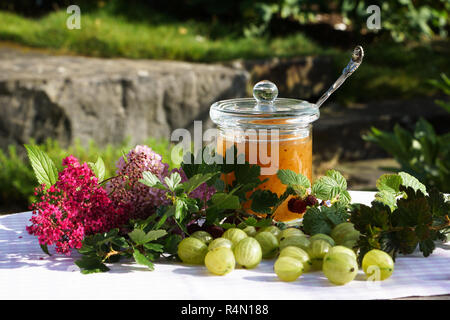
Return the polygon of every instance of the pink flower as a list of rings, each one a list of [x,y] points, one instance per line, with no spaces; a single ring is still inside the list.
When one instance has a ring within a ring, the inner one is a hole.
[[[168,164],[162,162],[162,157],[147,146],[138,145],[126,155],[126,160],[122,156],[116,164],[117,168],[116,172],[117,176],[109,181],[106,187],[109,192],[113,201],[118,205],[125,205],[129,207],[131,212],[131,216],[135,218],[144,218],[155,212],[155,208],[169,203],[165,195],[164,190],[153,188],[146,186],[139,181],[143,176],[143,171],[150,171],[162,180],[168,173]]]
[[[119,227],[128,221],[129,217],[125,207],[116,206],[108,196],[107,192],[98,184],[98,180],[92,171],[86,163],[80,164],[75,157],[69,156],[63,160],[64,169],[59,174],[58,181],[45,191],[44,186],[36,188],[36,193],[41,196],[41,201],[32,204],[33,215],[30,220],[32,224],[26,228],[28,232],[37,236],[41,245],[56,245],[56,251],[62,253],[70,255],[72,248],[80,249],[85,236],[107,231]]]
[[[170,204],[170,202],[166,195],[166,191],[161,189],[153,188],[144,185],[139,180],[143,178],[143,172],[149,171],[155,174],[164,184],[164,178],[168,176],[173,172],[179,172],[183,183],[188,178],[181,168],[172,170],[169,174],[168,168],[168,164],[162,162],[162,157],[147,146],[138,145],[126,155],[126,160],[122,156],[117,163],[117,176],[108,183],[106,187],[110,193],[111,197],[116,204],[129,207],[131,212],[131,217],[144,219],[155,212],[157,207]],[[205,201],[209,200],[216,190],[212,187],[209,187],[204,183],[195,190],[189,196],[201,199]]]

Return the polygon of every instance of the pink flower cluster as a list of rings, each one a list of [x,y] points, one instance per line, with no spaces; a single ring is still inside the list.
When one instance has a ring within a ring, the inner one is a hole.
[[[71,248],[81,248],[84,237],[100,232],[105,232],[120,226],[128,221],[128,212],[125,207],[115,205],[108,196],[107,191],[98,184],[98,180],[93,172],[86,163],[82,164],[72,155],[63,160],[64,170],[59,173],[58,181],[45,192],[43,186],[36,189],[36,195],[41,194],[40,200],[32,205],[33,215],[31,219],[32,225],[27,227],[28,232],[37,236],[41,245],[51,245],[56,244],[56,251],[70,256]]]
[[[162,157],[147,146],[137,146],[126,155],[126,160],[122,156],[117,163],[117,167],[116,176],[107,183],[106,187],[110,194],[111,199],[119,206],[127,205],[131,211],[131,217],[136,218],[144,218],[155,212],[155,208],[169,203],[165,195],[166,191],[146,186],[139,181],[143,176],[143,171],[149,171],[156,175],[161,180],[168,175],[168,164],[162,163]]]
[[[127,154],[126,158],[121,157],[117,163],[117,176],[111,179],[105,188],[101,187],[96,176],[86,163],[80,164],[76,157],[70,156],[63,160],[64,169],[59,174],[57,183],[45,190],[45,186],[36,188],[36,196],[40,195],[40,200],[32,205],[33,215],[30,220],[32,224],[26,228],[29,233],[37,236],[41,245],[56,245],[56,252],[70,255],[72,248],[80,249],[85,236],[101,232],[107,232],[114,228],[120,227],[131,218],[139,218],[143,219],[154,213],[157,207],[170,204],[166,191],[146,186],[139,181],[143,176],[143,171],[149,171],[156,175],[162,181],[173,172],[179,172],[183,182],[187,180],[187,176],[181,168],[169,172],[168,165],[162,162],[162,157],[147,146],[138,146]],[[191,192],[190,196],[208,201],[216,190],[203,184]]]
[[[129,207],[131,211],[130,215],[134,218],[145,218],[154,213],[157,207],[170,204],[165,190],[148,187],[138,181],[143,178],[143,172],[149,171],[154,174],[163,182],[165,177],[169,176],[174,171],[179,172],[183,182],[188,179],[182,169],[175,169],[170,172],[168,170],[168,164],[162,162],[162,157],[147,146],[142,146],[138,145],[126,155],[126,160],[122,156],[117,163],[116,177],[110,180],[106,187],[110,193],[111,198],[116,204]],[[213,187],[209,187],[205,184],[203,184],[192,192],[190,196],[206,200],[210,199],[215,190]]]

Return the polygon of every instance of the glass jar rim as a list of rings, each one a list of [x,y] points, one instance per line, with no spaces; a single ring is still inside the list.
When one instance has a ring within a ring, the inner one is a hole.
[[[278,88],[272,81],[264,80],[255,84],[253,88],[253,98],[242,98],[217,101],[210,107],[210,114],[211,120],[220,127],[229,128],[237,127],[242,128],[249,128],[286,129],[291,130],[300,127],[304,127],[308,125],[319,118],[320,114],[318,105],[308,102],[309,101],[287,98],[277,98],[278,94]]]
[[[252,98],[239,98],[219,101],[214,103],[210,109],[210,116],[212,121],[218,126],[231,128],[233,127],[279,129],[293,129],[297,127],[304,127],[318,119],[320,115],[319,109],[316,105],[303,100],[284,98],[279,98],[275,99],[270,103],[263,104]]]

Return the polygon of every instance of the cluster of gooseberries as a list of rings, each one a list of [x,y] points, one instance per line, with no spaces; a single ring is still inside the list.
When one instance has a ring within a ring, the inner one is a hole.
[[[276,259],[274,265],[274,272],[281,281],[295,281],[305,272],[322,270],[324,274],[331,283],[338,285],[343,285],[353,280],[358,272],[357,254],[352,249],[359,235],[351,223],[345,222],[335,227],[330,235],[318,234],[308,237],[299,228],[291,227],[282,230],[275,226],[264,227],[258,230],[252,226],[248,226],[243,229],[237,228],[231,228],[225,231],[220,237],[215,238],[209,233],[200,229],[181,241],[178,247],[178,256],[184,262],[190,264],[204,264],[211,273],[217,275],[224,275],[234,270],[236,265],[248,269],[255,268],[264,259]],[[363,270],[367,276],[374,280],[384,280],[391,276],[395,267],[392,258],[385,252],[374,249],[365,254],[362,261]]]

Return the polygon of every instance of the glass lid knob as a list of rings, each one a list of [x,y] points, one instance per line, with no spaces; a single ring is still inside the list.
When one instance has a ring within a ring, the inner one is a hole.
[[[263,80],[255,84],[253,88],[253,95],[257,102],[257,105],[268,105],[268,104],[272,105],[278,95],[278,89],[276,85],[272,82],[267,80]]]

